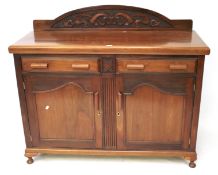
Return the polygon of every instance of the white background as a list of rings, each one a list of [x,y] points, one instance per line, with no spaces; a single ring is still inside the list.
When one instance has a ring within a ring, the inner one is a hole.
[[[86,0],[54,0],[50,1],[46,0],[39,0],[35,1],[29,0],[21,0],[17,1],[9,0],[0,2],[0,77],[1,82],[0,87],[0,174],[14,174],[21,175],[30,174],[34,175],[39,174],[58,174],[62,173],[67,174],[102,174],[106,175],[117,174],[187,174],[218,174],[217,166],[218,148],[218,52],[218,12],[216,0],[209,0],[205,1],[201,0],[185,0],[181,1],[177,0],[131,0],[94,0],[90,1]],[[41,156],[37,157],[35,163],[31,165],[26,165],[26,159],[23,155],[25,146],[16,83],[13,61],[13,56],[8,53],[8,46],[13,43],[27,33],[32,30],[32,21],[35,19],[53,19],[62,14],[68,11],[79,8],[94,5],[102,5],[105,4],[114,4],[138,6],[156,11],[172,19],[193,19],[194,23],[194,28],[211,49],[211,54],[206,57],[200,118],[197,147],[198,158],[196,169],[189,168],[187,162],[181,159],[141,158],[99,158],[87,157],[65,156]]]

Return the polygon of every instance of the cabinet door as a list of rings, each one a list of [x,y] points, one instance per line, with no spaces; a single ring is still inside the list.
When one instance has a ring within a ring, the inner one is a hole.
[[[147,75],[133,76],[129,75],[127,76],[123,76],[117,79],[117,135],[118,149],[187,149],[189,146],[189,139],[190,127],[192,112],[193,84],[193,78],[189,76],[169,75]]]
[[[100,115],[99,86],[99,78],[94,76],[63,76],[48,75],[44,76],[38,75],[29,75],[25,77],[27,103],[30,127],[32,138],[33,146],[42,147],[61,147],[84,148],[100,148],[102,145],[102,120]]]

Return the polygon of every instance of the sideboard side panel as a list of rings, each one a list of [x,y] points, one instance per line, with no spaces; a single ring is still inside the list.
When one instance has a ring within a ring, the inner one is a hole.
[[[194,100],[193,113],[192,124],[191,131],[190,148],[193,151],[195,151],[197,138],[198,123],[199,119],[200,105],[201,97],[202,83],[203,77],[204,61],[204,57],[206,56],[201,56],[198,61],[197,64],[197,73],[195,87],[195,93]]]
[[[14,54],[14,61],[16,73],[17,83],[19,98],[21,110],[21,113],[23,125],[25,138],[26,146],[29,147],[27,148],[32,147],[32,140],[29,125],[28,115],[26,101],[25,90],[23,85],[22,70],[21,56],[19,55]]]

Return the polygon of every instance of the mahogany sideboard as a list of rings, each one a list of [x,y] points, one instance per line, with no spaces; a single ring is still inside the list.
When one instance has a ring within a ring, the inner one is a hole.
[[[27,163],[33,163],[33,157],[39,154],[60,154],[110,156],[144,156],[181,157],[190,161],[189,166],[193,168],[197,159],[196,144],[202,82],[204,62],[205,55],[208,55],[210,51],[206,44],[202,41],[196,32],[192,30],[192,20],[171,20],[161,14],[145,9],[126,6],[96,6],[75,10],[64,14],[53,20],[33,20],[34,31],[9,47],[9,52],[14,54],[14,58],[20,102],[26,145],[25,155],[28,159]]]

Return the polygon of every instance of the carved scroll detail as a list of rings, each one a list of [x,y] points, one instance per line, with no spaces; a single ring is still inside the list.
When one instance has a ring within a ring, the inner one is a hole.
[[[69,12],[55,19],[51,27],[54,28],[173,28],[171,21],[167,18],[155,12],[148,10],[134,7],[118,6],[101,6],[95,7],[87,8]]]

